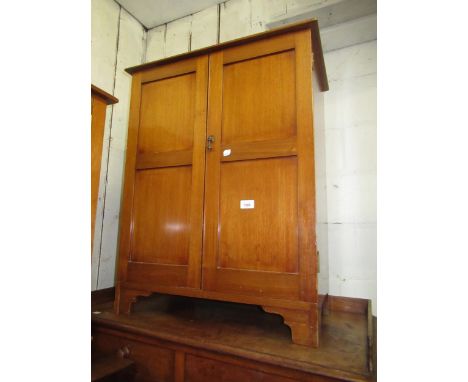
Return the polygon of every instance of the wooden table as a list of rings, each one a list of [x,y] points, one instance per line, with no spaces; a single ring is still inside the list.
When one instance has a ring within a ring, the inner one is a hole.
[[[322,342],[318,349],[292,344],[289,328],[284,325],[280,316],[266,313],[256,306],[164,295],[155,295],[139,300],[132,315],[114,315],[111,302],[94,306],[92,316],[93,346],[93,358],[124,351],[135,362],[136,370],[135,381],[342,381],[372,381],[373,349],[368,347],[373,338],[372,316],[365,311],[350,314],[349,305],[339,300],[328,301],[322,320]]]

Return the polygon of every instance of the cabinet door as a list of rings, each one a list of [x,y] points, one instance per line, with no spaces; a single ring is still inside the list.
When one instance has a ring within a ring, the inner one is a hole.
[[[120,280],[147,286],[170,286],[200,288],[205,154],[208,57],[202,56],[170,64],[164,65],[135,75],[133,81],[131,113],[129,128],[125,192],[121,236],[121,249],[124,260],[120,265]]]
[[[208,132],[215,140],[212,150],[207,151],[205,210],[205,251],[203,265],[203,289],[226,293],[234,293],[297,300],[314,301],[316,297],[315,230],[314,179],[312,113],[312,64],[310,31],[300,31],[228,49],[210,55],[210,68]]]
[[[105,124],[107,103],[101,98],[92,94],[91,109],[91,242],[92,240],[91,251],[92,252],[94,237],[94,232],[95,220],[99,187],[99,181],[101,169],[101,164],[104,130]]]

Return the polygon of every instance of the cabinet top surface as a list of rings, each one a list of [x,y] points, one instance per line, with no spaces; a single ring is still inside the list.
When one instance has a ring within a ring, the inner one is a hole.
[[[282,34],[303,30],[311,30],[311,40],[313,52],[314,65],[314,69],[317,73],[321,91],[326,91],[329,89],[322,48],[318,23],[317,19],[308,19],[308,20],[273,29],[263,32],[232,40],[200,49],[154,61],[139,65],[127,68],[126,71],[131,74],[139,72],[159,66],[188,58],[211,53],[227,48],[236,46]]]
[[[289,330],[280,316],[263,312],[257,306],[165,295],[154,295],[139,301],[132,315],[115,315],[110,306],[94,307],[101,313],[91,315],[94,327],[101,326],[129,332],[151,338],[156,338],[207,350],[225,353],[257,361],[276,365],[280,364],[286,367],[310,373],[315,373],[335,378],[341,378],[351,381],[368,381],[370,376],[367,366],[367,343],[368,323],[366,315],[331,311],[323,317],[320,348],[311,348],[291,343]]]
[[[108,105],[118,103],[118,99],[112,95],[108,93],[96,86],[91,84],[91,91],[92,95],[94,95],[104,100]]]

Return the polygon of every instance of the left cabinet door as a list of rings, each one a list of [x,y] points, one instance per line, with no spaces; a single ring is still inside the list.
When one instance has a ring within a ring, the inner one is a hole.
[[[157,286],[200,288],[201,272],[203,208],[208,72],[208,56],[200,56],[136,73],[133,77],[126,160],[124,197],[121,211],[119,281],[138,285],[147,290],[157,290]]]

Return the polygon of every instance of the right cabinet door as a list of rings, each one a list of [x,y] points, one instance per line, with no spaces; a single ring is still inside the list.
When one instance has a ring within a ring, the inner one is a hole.
[[[214,139],[211,149],[207,148],[206,163],[203,281],[203,289],[224,293],[261,296],[292,300],[316,301],[314,162],[312,114],[312,60],[310,31],[300,31],[219,51],[210,55],[207,134]]]

